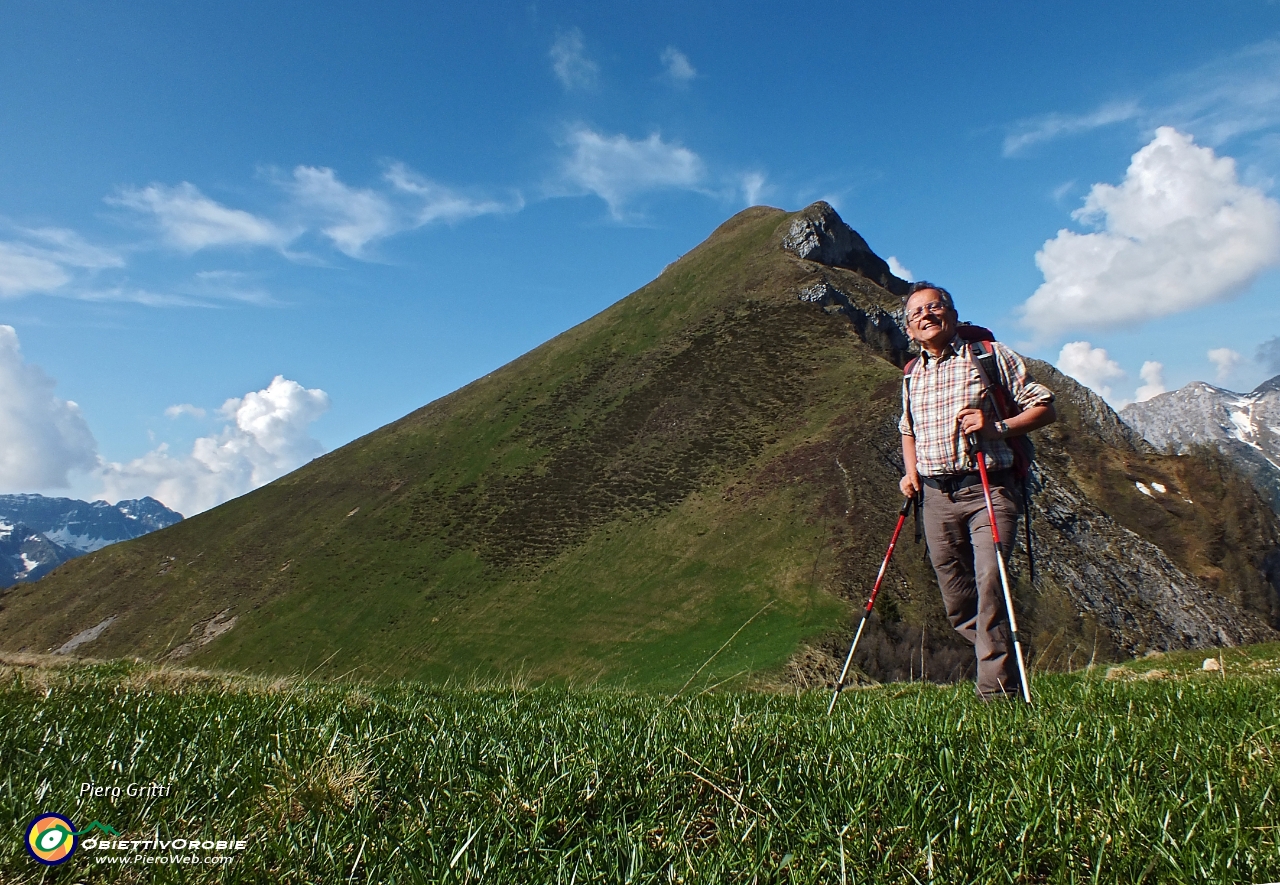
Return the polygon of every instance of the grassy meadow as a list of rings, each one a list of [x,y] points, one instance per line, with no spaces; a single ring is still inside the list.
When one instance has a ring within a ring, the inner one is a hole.
[[[1118,667],[1036,678],[1036,705],[978,703],[970,685],[897,684],[848,690],[828,719],[825,695],[711,691],[699,680],[677,695],[574,687],[383,685],[258,678],[140,664],[10,656],[0,659],[0,813],[10,834],[0,845],[0,882],[566,882],[964,882],[1255,883],[1280,881],[1280,645],[1225,651],[1223,672],[1202,671],[1203,652],[1169,654]],[[82,848],[63,866],[42,868],[26,855],[21,836],[37,812],[66,814],[79,828],[96,819],[131,840],[193,834],[248,841],[229,866],[98,864],[98,853]],[[168,796],[81,796],[83,784],[169,784]]]

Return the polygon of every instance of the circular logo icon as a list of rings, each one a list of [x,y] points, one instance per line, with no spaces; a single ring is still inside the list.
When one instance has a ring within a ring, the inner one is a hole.
[[[77,846],[75,827],[69,819],[55,813],[46,813],[36,817],[29,825],[26,836],[26,846],[31,855],[42,864],[57,865],[66,861],[74,852]]]

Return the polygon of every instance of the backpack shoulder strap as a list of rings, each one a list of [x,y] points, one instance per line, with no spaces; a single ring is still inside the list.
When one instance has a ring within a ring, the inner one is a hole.
[[[1003,412],[1017,412],[1017,407],[1011,393],[1004,380],[1004,375],[990,342],[985,340],[968,341],[972,361],[978,372],[981,384],[995,406],[999,418],[1003,419],[1011,416]]]
[[[981,340],[968,341],[972,353],[987,377],[983,379],[985,384],[992,378],[1000,378],[1000,372],[994,351],[989,341]]]

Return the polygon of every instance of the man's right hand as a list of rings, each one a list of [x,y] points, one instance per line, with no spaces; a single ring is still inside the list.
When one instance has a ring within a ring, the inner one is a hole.
[[[904,497],[913,497],[917,495],[920,490],[921,485],[918,473],[913,471],[904,475],[900,481],[900,489]]]

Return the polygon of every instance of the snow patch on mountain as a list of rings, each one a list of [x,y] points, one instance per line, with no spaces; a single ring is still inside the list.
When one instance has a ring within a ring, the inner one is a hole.
[[[1254,482],[1276,511],[1280,514],[1280,375],[1245,393],[1237,393],[1202,382],[1193,382],[1178,390],[1161,394],[1147,401],[1128,405],[1120,413],[1122,418],[1155,447],[1181,453],[1196,445],[1211,444],[1232,459]]]
[[[19,582],[36,580],[62,563],[78,556],[97,551],[111,544],[132,539],[180,521],[183,517],[152,498],[119,501],[115,506],[103,501],[88,502],[72,499],[47,497],[39,495],[0,495],[0,589]]]

